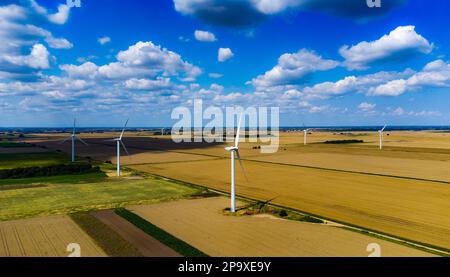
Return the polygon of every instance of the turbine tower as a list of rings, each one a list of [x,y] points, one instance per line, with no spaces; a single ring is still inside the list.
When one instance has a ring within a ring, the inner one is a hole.
[[[117,177],[119,177],[121,176],[120,165],[120,147],[122,146],[125,151],[129,157],[129,153],[122,140],[124,133],[128,123],[129,119],[126,122],[119,138],[112,139],[106,141],[112,141],[116,142],[117,152]]]
[[[308,132],[311,130],[307,128],[303,130],[304,134],[304,145],[307,145],[307,138]]]
[[[381,151],[383,148],[383,133],[387,126],[386,124],[382,129],[378,131],[379,133],[379,147]]]
[[[66,141],[71,140],[71,151],[72,155],[71,160],[72,163],[75,162],[75,146],[76,140],[80,141],[82,143],[87,146],[89,145],[77,136],[76,135],[76,119],[74,119],[73,128],[72,134],[66,139],[63,141],[61,142],[63,143],[68,142]]]
[[[231,213],[235,213],[236,211],[235,194],[235,156],[237,157],[246,179],[248,179],[247,178],[242,162],[239,151],[239,145],[240,131],[242,120],[243,115],[241,113],[239,121],[236,135],[234,143],[234,146],[225,148],[226,151],[230,152],[231,156],[231,204],[230,209]]]

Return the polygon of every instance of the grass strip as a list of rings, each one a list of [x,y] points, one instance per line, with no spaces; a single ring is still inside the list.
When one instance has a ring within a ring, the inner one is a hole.
[[[122,208],[117,208],[119,209],[115,209],[115,213],[122,217],[146,233],[185,257],[208,257],[208,255],[204,253],[183,241],[177,238],[160,228],[152,224],[146,220],[126,209]]]
[[[97,219],[89,213],[78,213],[69,215],[73,221],[77,223],[80,228],[85,232],[96,242],[98,246],[102,248],[105,253],[110,257],[142,257],[142,254],[134,247],[119,235],[108,227],[108,226]]]
[[[17,179],[0,179],[0,186],[14,185],[37,184],[72,184],[93,183],[102,182],[107,179],[107,175],[103,172],[96,172],[94,173],[90,173],[70,175],[64,175],[44,177],[37,177]]]

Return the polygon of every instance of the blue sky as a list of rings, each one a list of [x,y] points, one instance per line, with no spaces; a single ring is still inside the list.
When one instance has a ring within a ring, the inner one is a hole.
[[[386,122],[393,125],[450,125],[450,58],[449,31],[448,1],[398,0],[381,0],[382,8],[368,8],[365,0],[340,1],[336,0],[155,0],[151,1],[81,0],[81,7],[68,7],[66,0],[2,0],[0,4],[0,126],[66,126],[76,117],[81,126],[119,126],[128,116],[132,126],[171,126],[170,114],[174,107],[191,105],[193,99],[203,98],[205,105],[226,106],[280,106],[282,125],[381,125]]]

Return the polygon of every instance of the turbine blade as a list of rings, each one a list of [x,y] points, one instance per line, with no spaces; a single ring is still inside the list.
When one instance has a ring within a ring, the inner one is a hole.
[[[118,140],[116,139],[107,139],[109,140],[104,140],[104,142],[114,142]]]
[[[75,135],[76,121],[76,119],[74,119],[73,128],[73,135]]]
[[[63,140],[60,140],[59,144],[63,144],[71,139],[71,136]]]
[[[383,125],[385,126],[381,129],[381,133],[382,132],[386,129],[387,125]]]
[[[235,152],[241,168],[247,182],[249,181],[244,167],[243,164],[243,163],[241,159],[240,154],[238,150],[235,151]]]
[[[125,146],[125,145],[121,139],[120,142],[120,143],[128,156],[130,156],[130,155],[126,147]]]
[[[235,147],[237,148],[239,144],[240,132],[242,120],[243,114],[241,113],[237,129],[237,133],[235,139]]]
[[[88,145],[85,141],[80,138],[76,136],[75,137],[76,139],[85,145],[88,146]]]
[[[123,136],[129,120],[128,118],[121,133],[120,138],[121,140]]]

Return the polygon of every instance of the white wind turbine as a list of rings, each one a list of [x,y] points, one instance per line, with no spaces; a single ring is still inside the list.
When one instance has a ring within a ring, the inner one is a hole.
[[[75,146],[76,140],[80,141],[82,143],[87,146],[89,145],[77,136],[76,135],[76,119],[74,119],[73,128],[72,134],[66,139],[63,141],[61,142],[63,143],[68,142],[66,141],[71,140],[72,154],[71,160],[73,164],[74,161],[75,163]]]
[[[303,130],[304,134],[304,145],[307,145],[307,138],[308,132],[311,130],[307,128]]]
[[[129,119],[126,122],[119,138],[112,139],[106,141],[114,141],[116,142],[117,152],[117,177],[119,177],[121,176],[120,165],[120,147],[122,146],[128,156],[129,154],[129,153],[125,146],[125,145],[122,140],[124,133],[128,123]]]
[[[383,133],[387,126],[386,124],[382,129],[378,131],[379,133],[379,147],[381,151],[383,148]]]
[[[236,136],[234,142],[234,146],[230,147],[226,147],[225,150],[231,153],[231,205],[230,209],[231,213],[235,213],[236,209],[235,196],[235,154],[236,156],[244,173],[246,180],[247,178],[242,162],[239,152],[239,145],[240,131],[242,120],[242,113],[239,120]]]

